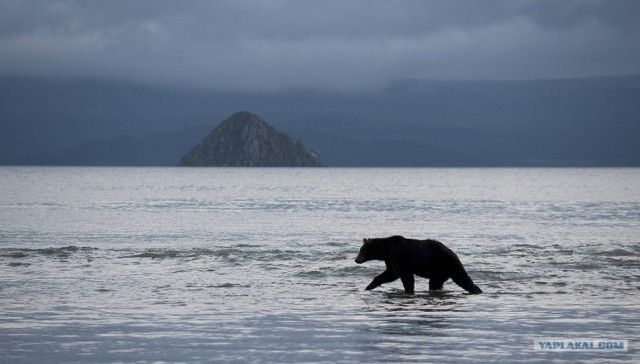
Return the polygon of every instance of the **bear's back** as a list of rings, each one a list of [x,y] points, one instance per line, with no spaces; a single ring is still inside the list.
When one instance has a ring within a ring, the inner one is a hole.
[[[407,239],[408,245],[408,249],[415,263],[420,266],[428,265],[430,269],[443,270],[447,270],[451,267],[460,264],[456,254],[442,243],[436,240],[429,239],[423,240],[415,240]]]

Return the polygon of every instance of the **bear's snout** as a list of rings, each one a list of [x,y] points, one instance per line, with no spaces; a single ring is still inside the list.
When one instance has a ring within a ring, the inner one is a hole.
[[[364,263],[364,259],[360,256],[362,255],[358,255],[355,259],[355,263],[360,264]]]

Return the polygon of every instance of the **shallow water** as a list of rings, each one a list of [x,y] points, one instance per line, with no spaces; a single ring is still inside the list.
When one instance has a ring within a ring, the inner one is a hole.
[[[0,167],[0,362],[318,362],[484,362],[493,361],[518,362],[579,361],[620,362],[639,361],[640,321],[640,169],[341,169],[25,168]],[[470,295],[449,280],[441,292],[429,293],[426,279],[416,280],[416,296],[405,295],[399,280],[369,292],[362,289],[385,268],[383,262],[353,263],[363,237],[382,237],[396,234],[440,240],[456,252],[483,295]],[[627,352],[534,352],[533,341],[540,338],[629,340]]]

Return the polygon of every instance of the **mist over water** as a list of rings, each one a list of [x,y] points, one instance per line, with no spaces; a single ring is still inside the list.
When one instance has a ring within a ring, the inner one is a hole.
[[[0,178],[0,362],[296,362],[315,361],[338,362],[483,362],[492,361],[521,362],[574,361],[625,362],[639,359],[640,318],[640,169],[347,169],[17,168],[1,167]],[[381,261],[357,265],[353,261],[364,237],[382,237],[397,234],[419,239],[436,238],[457,253],[472,279],[486,293],[472,296],[448,280],[442,292],[429,293],[427,280],[416,278],[416,295],[405,295],[399,280],[370,291],[362,290],[385,267]],[[626,352],[534,352],[533,341],[540,338],[629,340]]]

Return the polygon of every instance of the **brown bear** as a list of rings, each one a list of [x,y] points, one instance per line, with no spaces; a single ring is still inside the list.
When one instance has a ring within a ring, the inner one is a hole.
[[[400,277],[406,294],[414,294],[414,274],[429,279],[429,290],[438,290],[442,289],[444,282],[450,278],[458,285],[472,294],[482,293],[481,289],[475,285],[465,270],[457,255],[443,244],[434,240],[421,240],[407,239],[401,236],[392,236],[387,238],[363,239],[363,244],[354,262],[361,264],[370,260],[383,260],[386,265],[386,270],[377,276],[373,280],[365,289],[371,290],[385,283],[392,282]]]

